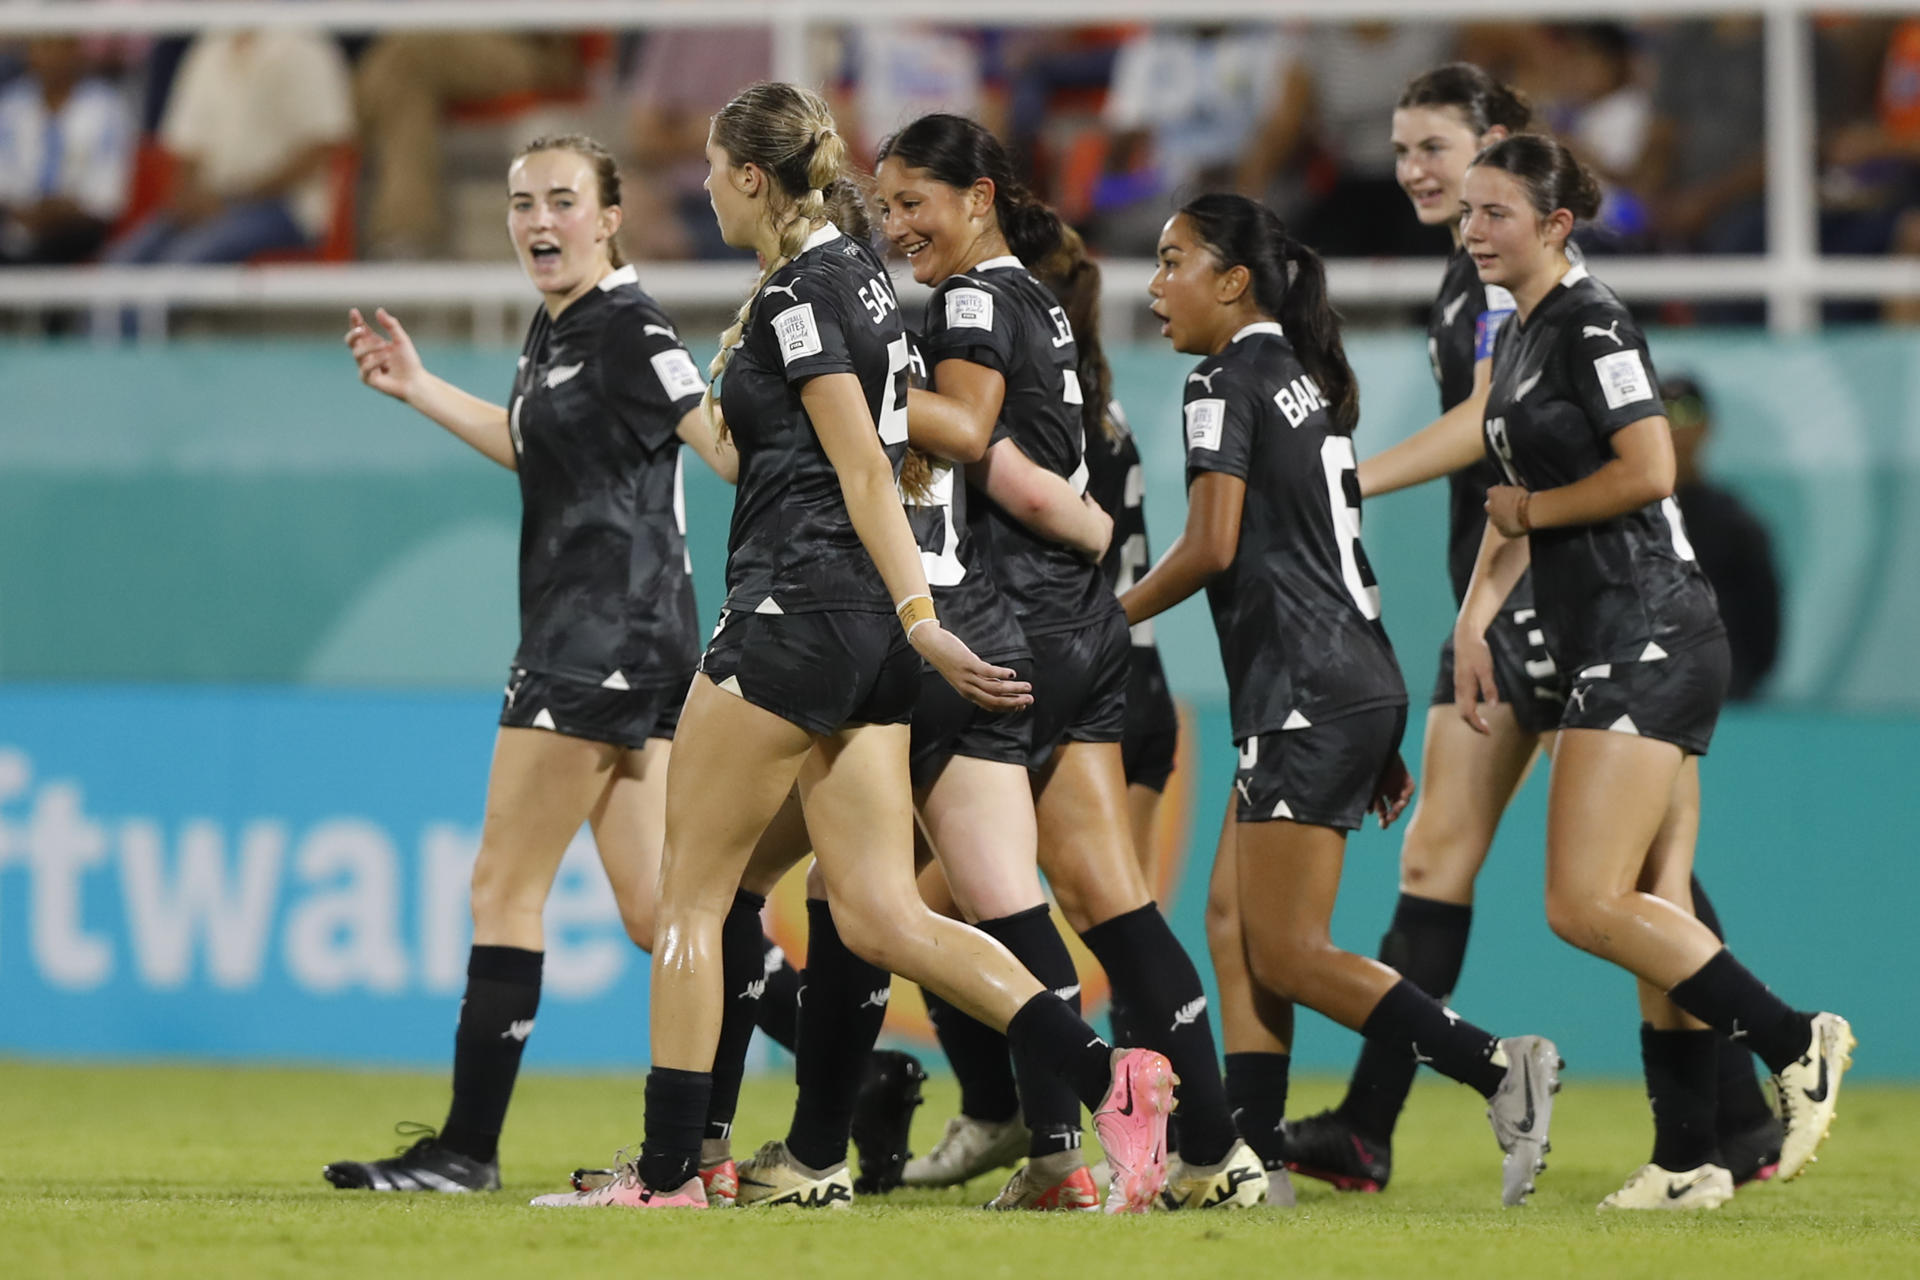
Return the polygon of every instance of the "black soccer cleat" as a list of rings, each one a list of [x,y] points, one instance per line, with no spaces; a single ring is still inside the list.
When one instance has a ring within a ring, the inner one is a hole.
[[[1283,1125],[1285,1168],[1295,1173],[1327,1182],[1338,1190],[1376,1193],[1385,1189],[1391,1174],[1391,1146],[1387,1143],[1376,1143],[1363,1137],[1337,1110],[1329,1110]]]
[[[1751,1182],[1771,1180],[1779,1170],[1785,1128],[1778,1118],[1770,1114],[1761,1117],[1747,1127],[1735,1132],[1721,1134],[1718,1139],[1722,1158],[1721,1163],[1729,1170],[1735,1187]]]
[[[902,1185],[904,1168],[912,1154],[908,1145],[913,1114],[923,1101],[921,1086],[928,1075],[918,1060],[910,1054],[892,1050],[876,1050],[870,1055],[851,1121],[851,1137],[858,1154],[860,1174],[852,1186],[857,1195],[884,1194]]]
[[[501,1184],[497,1161],[482,1162],[440,1144],[437,1133],[428,1127],[396,1126],[403,1136],[423,1133],[413,1144],[392,1157],[365,1162],[347,1161],[333,1162],[323,1167],[323,1175],[335,1188],[395,1192],[425,1192],[458,1193],[500,1190]]]

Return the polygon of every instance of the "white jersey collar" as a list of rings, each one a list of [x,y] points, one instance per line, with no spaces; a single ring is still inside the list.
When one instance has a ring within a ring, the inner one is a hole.
[[[802,245],[801,252],[803,253],[833,241],[841,237],[842,233],[832,222],[827,222],[808,236]]]
[[[1274,321],[1261,321],[1248,324],[1235,333],[1230,340],[1230,345],[1250,336],[1265,334],[1284,338],[1284,333],[1281,325]]]
[[[970,271],[981,271],[1008,268],[1019,268],[1025,266],[1015,255],[1007,254],[988,259],[976,264]]]
[[[612,271],[598,282],[598,289],[609,292],[625,284],[638,284],[637,266],[629,264]]]
[[[1561,278],[1560,286],[1569,288],[1590,277],[1590,272],[1584,261],[1574,263],[1566,274]]]

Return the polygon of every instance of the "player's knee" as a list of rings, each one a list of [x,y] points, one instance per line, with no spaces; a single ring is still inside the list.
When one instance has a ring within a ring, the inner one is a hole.
[[[912,944],[907,931],[919,913],[889,909],[870,899],[859,898],[849,901],[834,901],[831,909],[835,927],[844,945],[864,962],[892,972],[897,970],[900,955]]]
[[[1246,953],[1249,971],[1256,985],[1273,995],[1288,1001],[1299,1001],[1303,987],[1309,985],[1313,959],[1312,948],[1299,945],[1295,940],[1279,937],[1247,940]]]
[[[623,926],[629,939],[642,951],[651,954],[653,947],[655,920],[651,901],[644,906],[621,903],[621,913]]]
[[[1582,950],[1597,951],[1601,930],[1598,925],[1600,906],[1590,895],[1549,886],[1546,903],[1547,922],[1557,937]]]
[[[1209,892],[1204,918],[1204,923],[1209,950],[1214,955],[1229,954],[1238,950],[1242,944],[1237,905],[1229,891]]]
[[[1473,885],[1489,841],[1467,823],[1447,824],[1427,810],[1421,810],[1409,826],[1401,854],[1400,881],[1403,892],[1444,901],[1470,901]]]

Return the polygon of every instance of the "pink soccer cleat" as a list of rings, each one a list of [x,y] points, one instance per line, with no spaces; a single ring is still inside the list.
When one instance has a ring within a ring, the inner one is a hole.
[[[705,1209],[710,1206],[702,1180],[696,1175],[675,1190],[663,1192],[646,1187],[639,1177],[637,1164],[627,1163],[621,1165],[611,1181],[577,1190],[540,1196],[530,1202],[533,1207],[563,1208],[614,1207],[645,1209]]]
[[[1094,1117],[1095,1130],[1113,1173],[1104,1208],[1109,1213],[1143,1213],[1152,1208],[1167,1178],[1167,1117],[1175,1107],[1173,1092],[1177,1080],[1167,1059],[1156,1051],[1137,1049],[1114,1050],[1111,1087]]]

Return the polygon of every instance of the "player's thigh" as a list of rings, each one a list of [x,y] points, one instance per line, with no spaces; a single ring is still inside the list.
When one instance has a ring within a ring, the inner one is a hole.
[[[777,813],[761,834],[742,878],[741,888],[764,898],[771,895],[781,880],[796,866],[811,857],[812,846],[797,786],[791,790]]]
[[[645,950],[651,951],[655,900],[665,833],[665,796],[672,745],[670,738],[652,738],[643,748],[624,751],[590,816],[596,846],[630,938]]]
[[[1691,881],[1700,822],[1699,757],[1688,755],[1683,761],[1674,783],[1666,812],[1650,847],[1638,881],[1638,888],[1663,898],[1691,912],[1693,908]]]
[[[913,848],[914,822],[908,764],[908,728],[904,724],[855,726],[820,742],[800,771],[800,792],[816,860],[837,925],[851,948],[874,963],[886,965],[900,932],[925,914],[914,877]]]
[[[569,844],[594,809],[625,749],[545,730],[504,727],[498,730],[490,773],[480,847],[473,874],[475,912],[481,916],[492,907],[539,908]]]
[[[1036,862],[1037,831],[1028,772],[1024,765],[954,756],[923,795],[920,811],[927,837],[944,871],[955,902],[968,920],[998,919],[1044,903]]]
[[[1666,819],[1683,759],[1679,746],[1609,730],[1567,729],[1560,731],[1550,778],[1547,841],[1547,888],[1550,914],[1577,911],[1581,903],[1613,898],[1636,888],[1655,838]]]
[[[1037,787],[1034,805],[1038,825],[1040,865],[1067,920],[1078,932],[1149,904],[1153,899],[1133,850],[1119,743],[1068,741],[1057,745]]]
[[[1449,706],[1430,706],[1425,727],[1419,788],[1401,852],[1401,888],[1405,893],[1461,904],[1472,902],[1473,886],[1504,813],[1527,774],[1536,752],[1538,738],[1521,727],[1506,704],[1485,704],[1480,709],[1492,732],[1484,736],[1474,730]]]
[[[1161,790],[1135,783],[1128,786],[1127,805],[1135,855],[1150,890],[1159,883],[1159,860],[1158,819],[1162,797]]]

